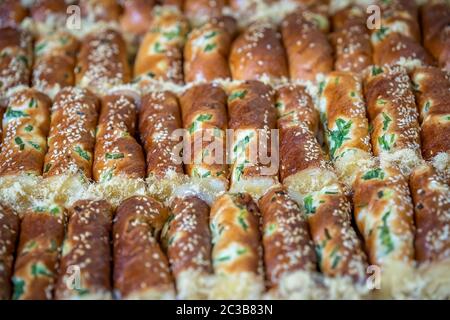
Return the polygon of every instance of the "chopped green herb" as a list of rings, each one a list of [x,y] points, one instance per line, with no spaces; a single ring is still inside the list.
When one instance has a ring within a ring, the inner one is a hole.
[[[424,111],[427,112],[429,111],[431,104],[431,102],[429,101],[427,101],[424,106]]]
[[[14,300],[18,300],[22,296],[24,292],[25,282],[23,279],[17,277],[13,277],[12,279],[13,285],[13,294],[12,299]]]
[[[385,134],[378,138],[378,142],[383,150],[388,151],[390,150],[393,145],[395,141],[395,134]]]
[[[385,254],[389,254],[390,252],[394,250],[394,244],[391,237],[390,230],[388,226],[387,221],[388,218],[392,211],[388,211],[383,215],[382,220],[383,224],[377,228],[380,230],[380,239],[382,244],[386,249],[386,250]]]
[[[100,181],[102,182],[106,182],[112,179],[114,168],[110,168],[103,171],[100,176]]]
[[[28,125],[23,129],[27,132],[31,132],[33,130],[33,126],[32,125]]]
[[[380,41],[383,40],[387,34],[387,33],[389,29],[389,28],[382,26],[381,27],[375,34],[375,36],[379,42]]]
[[[32,141],[27,141],[28,143],[29,144],[34,148],[39,151],[41,150],[41,149],[40,145]]]
[[[265,234],[268,236],[272,235],[276,230],[277,229],[277,225],[274,223],[268,225],[265,231]]]
[[[213,50],[218,46],[215,44],[207,44],[204,49],[204,52],[208,52]]]
[[[392,120],[387,114],[383,112],[382,114],[383,118],[383,130],[386,131],[388,129],[390,121],[391,123],[392,121]]]
[[[387,103],[386,100],[382,99],[378,99],[377,98],[376,103],[380,105],[385,105]]]
[[[90,156],[88,152],[84,150],[79,146],[76,146],[74,150],[77,154],[80,154],[78,155],[88,161],[90,160]]]
[[[382,169],[380,168],[375,168],[377,169],[373,169],[365,173],[362,177],[363,180],[380,179],[380,180],[384,179],[384,173]]]
[[[124,158],[124,153],[106,153],[105,156],[106,159],[119,159]]]
[[[35,277],[41,276],[52,277],[53,275],[53,274],[45,265],[38,263],[31,265],[31,274]]]
[[[18,110],[13,110],[9,107],[8,107],[5,113],[6,120],[8,121],[9,119],[23,117],[27,117],[30,116],[26,113],[22,111]]]
[[[216,31],[211,31],[211,32],[205,35],[204,38],[207,39],[208,39],[212,38],[218,34]]]
[[[383,69],[381,67],[373,66],[372,69],[372,76],[375,76],[379,74],[383,73]]]
[[[15,137],[15,139],[14,140],[17,145],[19,145],[20,150],[24,150],[25,146],[24,142],[23,141],[20,137]]]
[[[37,107],[37,104],[35,99],[33,98],[31,98],[29,103],[28,107],[31,108]]]
[[[35,46],[35,53],[38,54],[46,47],[47,43],[46,42],[42,42],[44,43],[41,43]]]
[[[171,40],[172,40],[177,37],[180,36],[181,32],[181,27],[178,25],[177,24],[176,30],[172,31],[164,32],[162,34],[166,39]]]
[[[44,168],[44,173],[47,173],[50,169],[52,165],[49,163],[47,163]]]
[[[318,94],[319,96],[322,95],[325,85],[325,81],[321,81],[320,83],[319,81],[319,89]]]
[[[229,256],[222,256],[215,259],[215,260],[219,262],[227,261],[231,259],[231,257]]]
[[[241,255],[245,254],[248,250],[245,248],[238,248],[236,253],[238,254],[236,255]]]
[[[247,92],[247,90],[243,90],[241,91],[236,91],[231,94],[228,98],[229,101],[232,101],[236,99],[242,99],[246,96]]]
[[[247,214],[247,211],[242,209],[238,217],[238,221],[241,226],[244,230],[245,231],[247,231],[248,227],[248,223],[247,225],[245,218]]]
[[[154,46],[154,51],[157,53],[164,53],[165,51],[162,47],[160,42],[156,42]]]
[[[310,195],[309,195],[304,198],[304,206],[306,214],[314,214],[316,211],[316,207],[313,206],[313,197]]]
[[[328,136],[330,143],[330,155],[332,159],[334,159],[337,149],[341,147],[344,141],[349,139],[350,138],[346,136],[350,133],[350,129],[352,125],[352,121],[350,120],[346,122],[346,121],[340,118],[339,117],[336,121],[337,128],[334,130],[329,130],[328,132]]]

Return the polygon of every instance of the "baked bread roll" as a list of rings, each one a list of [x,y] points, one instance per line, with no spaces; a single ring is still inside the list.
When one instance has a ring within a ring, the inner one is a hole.
[[[139,36],[145,34],[148,28],[148,23],[152,17],[151,13],[156,0],[128,0],[123,2],[123,13],[120,17],[120,23],[122,30],[128,33],[134,34]]]
[[[85,178],[90,179],[92,176],[92,168],[95,140],[95,133],[99,110],[99,103],[97,98],[91,93],[88,90],[74,87],[67,87],[60,91],[56,97],[52,109],[50,128],[50,132],[48,138],[48,151],[45,157],[43,176],[48,177],[79,173]]]
[[[84,39],[81,45],[80,51],[78,55],[78,62],[75,69],[76,83],[79,87],[87,88],[99,96],[114,86],[130,82],[130,71],[127,58],[127,54],[125,42],[123,38],[119,32],[113,29],[103,29],[87,35]]]
[[[241,83],[237,83],[228,87],[228,111],[229,117],[228,128],[234,130],[232,137],[230,159],[232,163],[230,169],[231,185],[230,190],[233,192],[247,192],[257,198],[263,194],[272,186],[278,182],[278,161],[277,154],[271,153],[273,139],[271,129],[275,129],[276,125],[276,111],[274,107],[275,99],[273,90],[269,86],[257,81],[246,81]]]
[[[259,80],[263,77],[272,80],[272,79],[287,78],[288,74],[287,64],[285,52],[281,42],[281,36],[275,28],[270,23],[262,22],[256,22],[248,27],[233,43],[231,49],[229,59],[231,73],[234,80]]]
[[[414,253],[414,223],[413,210],[407,178],[403,176],[399,170],[389,165],[381,165],[360,173],[354,182],[354,194],[353,198],[355,221],[365,241],[366,250],[371,264],[381,267],[381,290],[377,292],[383,297],[402,297],[414,294],[414,287],[417,275],[413,269]]]
[[[419,111],[419,121],[421,125],[421,129],[420,133],[422,146],[422,154],[425,160],[431,160],[440,153],[450,153],[450,142],[448,138],[450,131],[450,124],[449,120],[450,112],[450,78],[448,74],[436,68],[430,67],[423,67],[414,69],[411,75],[411,79],[413,83],[417,106]]]
[[[182,198],[178,197],[173,200],[171,204],[172,211],[163,234],[164,242],[171,267],[172,272],[176,280],[177,292],[178,299],[207,299],[209,292],[209,280],[212,274],[211,253],[211,236],[209,228],[209,213],[210,209],[206,202],[195,196],[187,196]]]
[[[408,76],[402,67],[382,67],[373,66],[366,78],[364,84],[364,89],[367,106],[367,112],[372,127],[371,140],[374,155],[379,156],[393,164],[398,165],[404,174],[409,174],[411,170],[420,161],[420,145],[419,126],[417,118],[417,111],[412,90]]]
[[[117,22],[121,13],[121,9],[117,0],[80,0],[79,3],[81,10],[82,17],[87,20],[96,22],[100,21],[111,22]]]
[[[114,244],[114,287],[117,298],[126,299],[175,299],[175,290],[166,255],[162,251],[158,242],[160,232],[168,216],[168,210],[160,203],[150,197],[136,196],[127,199],[120,204],[117,210],[114,222],[113,234]]]
[[[61,300],[86,299],[111,299],[111,260],[110,237],[113,213],[110,205],[105,200],[78,200],[68,211],[68,215],[69,219],[65,238],[63,246],[59,272],[55,293],[55,299]]]
[[[51,101],[47,96],[33,89],[23,89],[16,92],[10,97],[7,109],[3,118],[3,133],[4,137],[0,157],[0,176],[18,176],[22,174],[38,176],[42,174],[44,159],[47,149],[47,143],[46,139],[49,131],[50,119],[50,109]]]
[[[134,66],[134,71],[135,81],[139,82],[141,78],[146,77],[155,80],[167,81],[179,84],[183,84],[182,50],[189,27],[187,20],[178,10],[170,7],[156,7],[153,11],[153,17],[148,31],[145,35],[142,41],[137,54]]]
[[[191,22],[196,25],[201,24],[205,22],[214,17],[221,16],[224,8],[228,1],[226,0],[185,0],[184,2],[183,9],[184,13]]]
[[[79,46],[79,42],[74,36],[69,33],[64,31],[60,31],[49,35],[42,36],[36,41],[34,49],[34,65],[32,77],[32,85],[37,89],[43,92],[53,99],[59,90],[67,86],[73,86],[75,82],[74,70],[76,61],[76,53]]]
[[[143,179],[145,176],[145,158],[141,147],[135,138],[137,119],[137,103],[132,95],[128,92],[116,91],[104,96],[101,100],[101,110],[98,122],[95,147],[93,167],[93,177],[95,181],[100,183],[98,186],[105,197],[107,197],[114,205],[144,188]]]
[[[371,157],[371,150],[369,130],[369,125],[366,116],[366,111],[362,89],[362,84],[355,74],[343,72],[334,71],[327,76],[322,87],[323,88],[320,100],[320,106],[328,149],[331,160],[333,161],[338,174],[347,185],[351,186],[355,178],[359,171],[364,169],[364,163],[368,163]]]
[[[14,275],[12,279],[14,286],[13,299],[28,300],[51,300],[53,297],[53,291],[57,276],[57,270],[60,253],[60,249],[64,238],[64,215],[63,208],[56,205],[52,205],[48,207],[36,207],[24,215],[21,224],[20,236],[17,251],[17,255],[14,268]]]
[[[218,79],[225,79],[232,78],[228,64],[228,57],[232,40],[232,36],[227,32],[225,28],[213,23],[207,23],[189,33],[187,41],[184,50],[184,78],[186,83],[198,81],[204,81],[209,82]]]
[[[218,198],[211,207],[210,218],[210,226],[213,246],[212,251],[212,258],[215,277],[214,285],[210,292],[210,298],[215,299],[258,299],[264,288],[262,264],[262,258],[261,237],[259,229],[260,214],[256,205],[249,194],[241,193],[227,193]]]
[[[357,6],[341,10],[334,15],[333,20],[333,26],[336,31],[330,36],[330,40],[333,46],[335,58],[334,66],[336,71],[345,71],[359,73],[372,64],[372,55],[373,55],[369,32],[366,26],[366,19],[364,11]]]
[[[295,202],[291,199],[283,188],[278,187],[272,189],[259,200],[259,207],[261,211],[265,270],[269,290],[274,291],[278,291],[282,298],[290,298],[290,296],[284,296],[292,286],[306,289],[304,284],[298,284],[294,285],[287,282],[297,273],[312,273],[316,271],[316,257],[313,243],[310,236],[308,224],[304,216]]]
[[[6,98],[7,91],[10,89],[20,85],[28,86],[30,77],[32,62],[32,38],[30,33],[11,27],[6,27],[1,29],[0,30],[2,36],[0,39],[0,99]]]
[[[178,101],[176,95],[168,91],[148,93],[142,97],[139,115],[139,126],[140,140],[144,149],[146,154],[147,174],[147,179],[149,183],[149,190],[151,194],[162,200],[169,198],[174,186],[177,184],[183,175],[183,166],[181,153],[182,147],[181,137],[176,134],[180,130],[182,125]]]
[[[27,11],[20,1],[12,0],[5,0],[0,3],[0,28],[10,26],[14,27],[20,25],[21,21],[27,16]]]
[[[290,80],[315,81],[317,74],[325,74],[331,71],[333,67],[333,61],[332,48],[326,36],[318,27],[314,22],[308,20],[306,12],[298,10],[288,15],[281,24],[281,29],[284,46],[286,50],[289,67]]]
[[[434,0],[432,1],[426,1],[421,8],[421,21],[424,47],[431,53],[438,62],[440,67],[450,72],[450,26],[449,28],[450,20],[450,6],[448,2],[440,0]]]
[[[0,223],[2,226],[2,231],[0,234],[0,300],[7,300],[11,298],[12,289],[11,286],[11,278],[13,271],[13,266],[16,248],[16,244],[19,237],[20,219],[17,213],[13,209],[6,205],[0,204]]]
[[[183,150],[183,157],[185,164],[186,173],[196,182],[200,184],[205,185],[206,189],[214,194],[226,191],[228,188],[228,171],[226,159],[226,144],[227,112],[226,108],[227,100],[226,94],[221,87],[213,84],[201,84],[186,90],[180,98],[180,103],[182,114],[184,127],[187,131],[188,137]]]

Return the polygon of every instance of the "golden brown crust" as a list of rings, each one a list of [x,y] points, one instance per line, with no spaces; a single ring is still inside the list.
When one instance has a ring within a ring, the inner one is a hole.
[[[185,15],[191,20],[202,22],[201,21],[209,20],[210,18],[217,17],[222,15],[222,11],[226,4],[227,0],[213,0],[215,1],[207,0],[185,0],[183,6],[183,10]]]
[[[130,82],[130,69],[128,64],[126,47],[124,39],[118,31],[111,29],[106,29],[87,35],[84,39],[81,45],[80,51],[78,55],[78,62],[75,70],[76,78],[76,85],[87,88],[97,94],[101,93],[113,86]]]
[[[359,73],[372,64],[372,46],[370,42],[370,38],[369,33],[366,27],[365,19],[355,19],[355,21],[351,20],[346,23],[345,27],[331,34],[330,40],[334,48],[335,61],[334,66],[335,70],[340,71],[347,71]]]
[[[351,73],[341,72],[336,71],[329,74],[325,82],[321,98],[323,102],[322,111],[325,115],[326,119],[324,123],[330,157],[334,160],[350,150],[358,149],[370,155],[371,147],[369,139],[369,128],[366,113],[361,83],[355,75]]]
[[[450,113],[450,80],[448,75],[437,68],[429,67],[417,68],[413,71],[411,77],[415,91],[416,101],[419,111],[419,119],[421,123],[421,131],[422,155],[426,160],[430,160],[440,152],[449,152],[450,148],[450,139],[448,139],[450,132],[450,123],[449,119]]]
[[[17,240],[19,236],[20,224],[20,219],[17,213],[7,205],[0,204],[0,224],[2,227],[2,232],[0,232],[0,300],[8,300],[11,296],[11,277],[13,269],[13,264]]]
[[[107,21],[105,22],[114,21],[118,21],[121,13],[121,9],[117,0],[80,0],[79,3],[81,10],[82,17],[92,21]]]
[[[18,26],[23,19],[27,16],[27,10],[22,5],[20,1],[12,0],[5,0],[0,3],[0,27],[11,26]]]
[[[317,75],[321,73],[327,73],[332,70],[333,64],[332,48],[327,39],[326,35],[322,33],[314,23],[307,20],[302,11],[297,11],[288,15],[283,21],[281,25],[281,30],[283,38],[283,42],[286,49],[289,66],[289,73],[292,80],[314,81]]]
[[[280,138],[279,152],[280,156],[280,179],[282,181],[289,176],[306,169],[324,167],[326,163],[326,159],[315,137],[318,127],[319,117],[317,112],[314,107],[311,97],[307,94],[304,87],[293,85],[287,85],[277,89],[276,107],[278,116],[277,126],[279,130]]]
[[[173,154],[177,144],[181,142],[180,137],[176,138],[172,136],[176,130],[181,128],[181,118],[177,98],[173,93],[166,91],[164,92],[156,92],[150,93],[142,97],[139,118],[139,130],[143,146],[146,153],[147,175],[154,175],[159,178],[164,178],[168,172],[183,173],[183,165],[176,160],[179,155]]]
[[[13,27],[0,28],[1,37],[0,38],[0,98],[3,98],[8,90],[19,85],[28,85],[29,83],[32,63],[32,38],[30,33]]]
[[[36,175],[41,175],[43,168],[44,158],[47,148],[47,142],[46,140],[49,129],[50,121],[50,109],[51,101],[47,96],[33,89],[25,89],[15,93],[10,97],[7,109],[3,118],[3,133],[4,137],[0,159],[0,176],[17,175],[21,173]]]
[[[360,241],[351,224],[351,206],[347,198],[340,190],[332,188],[325,188],[318,192],[306,195],[303,199],[303,208],[308,220],[310,228],[311,236],[314,242],[320,270],[325,274],[332,277],[349,276],[355,281],[362,283],[365,279],[367,260],[366,256],[362,249]]]
[[[269,178],[273,178],[277,176],[278,169],[274,172],[270,166],[271,164],[263,160],[263,156],[271,156],[271,134],[270,130],[276,128],[276,111],[274,107],[275,99],[274,91],[269,86],[257,81],[246,81],[232,86],[229,90],[228,100],[229,128],[234,130],[233,136],[233,140],[231,144],[233,153],[230,158],[233,163],[231,171],[231,177],[232,185],[237,185],[240,181],[248,178],[265,176]],[[262,149],[260,143],[266,143],[267,150]]]
[[[50,208],[36,208],[24,215],[21,226],[20,238],[17,251],[17,257],[15,263],[13,280],[14,288],[13,299],[28,300],[50,300],[53,296],[53,290],[57,275],[57,269],[60,251],[64,236],[64,216],[63,209],[57,206]]]
[[[261,246],[260,242],[261,238],[259,231],[259,220],[260,214],[256,205],[249,194],[240,193],[234,194],[227,193],[218,198],[211,207],[210,218],[210,226],[212,234],[212,239],[213,247],[212,251],[213,265],[215,274],[232,274],[248,272],[255,274],[260,274],[261,260]]]
[[[59,90],[67,86],[72,86],[75,81],[74,71],[76,60],[76,54],[79,46],[79,42],[74,36],[69,33],[61,30],[50,35],[45,35],[40,37],[35,44],[34,55],[34,66],[32,80],[32,85],[41,91],[53,98]]]
[[[184,127],[189,133],[189,143],[191,147],[190,156],[185,149],[183,154],[186,164],[186,172],[192,177],[206,178],[207,177],[218,177],[227,183],[228,172],[226,164],[226,153],[225,132],[227,125],[227,113],[226,106],[227,96],[221,87],[213,84],[202,84],[193,87],[184,92],[180,98],[180,102]],[[219,150],[210,147],[211,143],[215,144]],[[197,145],[202,146],[199,151]]]
[[[134,137],[135,133],[137,105],[134,99],[123,93],[116,92],[105,96],[100,100],[102,105],[98,123],[96,138],[95,151],[93,167],[93,178],[98,182],[108,182],[112,177],[121,176],[128,178],[143,178],[145,175],[145,161],[142,149]]]
[[[143,35],[147,31],[148,23],[151,19],[151,12],[156,0],[129,0],[123,2],[123,13],[120,17],[120,24],[122,29],[126,32],[139,35]]]
[[[354,25],[365,25],[367,19],[365,14],[362,8],[358,6],[348,6],[341,9],[334,13],[331,18],[332,22],[333,30],[338,32],[350,27]]]
[[[68,87],[59,92],[52,107],[50,130],[48,138],[48,151],[45,157],[43,176],[46,177],[56,176],[69,173],[81,173],[89,180],[92,176],[92,168],[95,140],[95,133],[99,109],[99,103],[97,98],[91,93],[85,89],[72,87]]]
[[[355,213],[355,221],[365,241],[365,245],[369,258],[370,263],[382,266],[395,261],[399,262],[412,263],[414,256],[414,226],[413,211],[407,179],[396,169],[390,166],[382,166],[369,169],[360,173],[354,184],[354,192],[353,200]]]
[[[225,28],[219,26],[211,23],[207,23],[189,33],[187,42],[184,48],[184,76],[185,82],[204,81],[209,82],[216,79],[221,79],[232,78],[228,64],[228,58],[232,38]]]
[[[95,201],[91,200],[78,200],[68,211],[69,220],[67,230],[66,237],[64,241],[57,284],[55,294],[55,298],[59,300],[63,299],[102,298],[110,298],[111,283],[110,282],[111,268],[110,264],[111,260],[110,238],[112,215],[113,213],[110,205],[104,200]],[[76,275],[76,270],[72,270],[73,266],[79,266],[80,286],[77,288],[76,280],[70,283],[70,277]],[[74,288],[69,288],[68,284],[71,284]]]
[[[178,11],[171,8],[163,8],[153,9],[153,18],[148,30],[142,41],[137,54],[134,66],[134,77],[138,77],[146,76],[152,79],[173,82],[179,84],[183,84],[182,48],[184,44],[189,25],[185,17]]]
[[[416,168],[410,176],[410,187],[412,196],[414,203],[416,232],[415,235],[415,259],[421,263],[428,262],[436,262],[445,260],[450,257],[450,239],[446,235],[450,222],[450,218],[447,213],[450,212],[450,193],[449,186],[441,179],[432,166],[427,164]]]
[[[266,277],[269,283],[269,288],[276,288],[279,284],[280,278],[288,273],[301,270],[314,272],[316,269],[316,257],[307,222],[296,203],[291,199],[283,188],[275,188],[264,195],[259,201],[259,206],[262,216],[262,222],[263,242]]]
[[[186,271],[196,271],[204,274],[208,274],[212,273],[211,257],[211,236],[209,226],[209,214],[210,208],[204,201],[197,197],[193,196],[189,196],[184,198],[175,198],[171,205],[172,213],[169,218],[167,228],[164,233],[164,240],[171,267],[172,272],[176,278]]]
[[[387,34],[379,44],[374,45],[373,54],[373,60],[376,65],[393,65],[412,60],[417,60],[424,65],[435,65],[434,61],[427,51],[417,42],[409,37],[400,33],[394,32]]]
[[[121,203],[117,210],[114,222],[113,234],[114,244],[114,287],[120,298],[144,297],[146,291],[155,291],[166,292],[167,290],[174,291],[173,282],[170,272],[167,258],[161,249],[158,243],[159,235],[168,216],[168,210],[159,202],[149,197],[139,196],[129,198]]]
[[[364,84],[364,89],[367,106],[367,110],[370,122],[373,128],[371,135],[371,140],[374,154],[378,156],[383,153],[389,153],[404,149],[410,149],[417,153],[420,151],[420,146],[419,127],[417,119],[417,112],[413,94],[411,90],[408,76],[402,68],[380,68],[374,65]]]
[[[421,21],[424,40],[423,38],[424,46],[434,57],[439,62],[439,66],[449,71],[450,67],[449,59],[450,55],[450,28],[448,27],[450,23],[450,5],[447,3],[441,2],[443,3],[425,3],[421,8]]]
[[[288,78],[288,72],[285,52],[281,42],[281,36],[275,28],[267,23],[255,23],[250,26],[233,42],[230,53],[229,60],[231,73],[234,80],[258,80],[262,77],[267,77],[270,79],[275,79],[284,77]]]

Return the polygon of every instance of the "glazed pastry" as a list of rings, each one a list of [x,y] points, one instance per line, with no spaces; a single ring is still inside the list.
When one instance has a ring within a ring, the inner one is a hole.
[[[412,73],[411,78],[413,83],[417,106],[419,111],[419,121],[421,125],[421,131],[420,131],[422,147],[422,154],[425,160],[431,160],[440,153],[448,153],[450,150],[450,140],[447,138],[450,133],[450,84],[449,75],[437,68],[429,67],[416,68]]]
[[[234,192],[247,192],[256,197],[260,196],[272,186],[278,182],[278,163],[277,154],[272,154],[271,150],[275,142],[275,138],[271,137],[272,131],[276,126],[276,111],[274,107],[275,100],[274,92],[269,86],[257,81],[247,81],[235,84],[228,88],[228,112],[229,118],[228,127],[233,130],[232,141],[229,145],[232,148],[230,158],[232,164],[230,168],[231,184],[230,190]]]
[[[34,51],[35,58],[32,79],[32,85],[37,89],[43,92],[53,99],[59,90],[67,86],[73,86],[75,82],[74,70],[76,61],[76,53],[79,46],[79,42],[74,36],[69,33],[63,31],[57,32],[47,36],[41,36],[35,44]]]
[[[64,238],[64,215],[63,208],[56,205],[52,205],[47,207],[36,207],[25,214],[22,220],[20,230],[20,236],[12,281],[14,285],[13,299],[28,300],[49,300],[53,298],[53,292],[57,276],[57,270],[60,253],[60,249]]]
[[[23,174],[38,176],[42,174],[44,159],[47,148],[47,143],[46,139],[49,131],[50,121],[50,111],[51,101],[47,96],[33,89],[23,89],[14,93],[9,100],[8,106],[3,117],[3,143],[0,158],[0,176],[17,176]]]
[[[370,41],[370,36],[367,28],[366,27],[366,20],[364,12],[360,7],[353,7],[351,8],[347,8],[336,13],[333,19],[333,26],[336,31],[331,35],[330,40],[333,46],[335,54],[335,61],[334,66],[336,71],[346,71],[359,73],[372,64],[372,47]]]
[[[32,38],[30,33],[11,27],[0,28],[2,36],[0,39],[0,99],[5,98],[8,90],[17,86],[22,85],[28,86],[30,77],[32,62]]]
[[[186,174],[195,179],[201,179],[198,183],[206,183],[208,189],[214,192],[226,191],[228,188],[228,169],[226,163],[226,142],[225,144],[227,121],[227,111],[226,109],[227,97],[224,91],[219,86],[211,84],[201,84],[193,87],[184,92],[180,98],[180,102],[184,127],[188,132],[188,140],[183,150],[183,156],[185,163]]]
[[[76,84],[81,87],[86,88],[94,92],[95,94],[100,95],[112,87],[117,85],[124,84],[130,81],[130,71],[128,63],[125,41],[118,31],[111,29],[104,29],[92,33],[86,36],[83,41],[78,56],[78,63],[75,69],[76,80]]]
[[[366,111],[362,89],[362,85],[355,74],[335,71],[328,74],[322,86],[320,110],[323,115],[323,122],[329,155],[335,166],[339,175],[347,185],[351,186],[357,174],[371,158],[371,150],[368,121],[366,117]]]
[[[139,82],[142,77],[147,77],[151,79],[173,82],[179,84],[183,84],[182,50],[189,27],[187,20],[181,14],[178,10],[168,7],[156,7],[153,11],[153,17],[149,28],[142,41],[137,54],[134,66],[134,71],[135,81]]]
[[[93,177],[96,182],[107,182],[116,177],[120,177],[132,179],[143,178],[145,175],[145,162],[143,153],[141,147],[134,137],[135,133],[137,105],[135,100],[129,95],[119,92],[115,92],[103,97],[101,101],[101,110],[99,118],[96,136],[95,151],[93,167]]]
[[[228,57],[232,40],[231,35],[227,32],[225,28],[219,26],[212,23],[208,23],[195,29],[189,34],[184,50],[184,78],[186,83],[198,81],[204,81],[209,82],[218,79],[224,79],[231,78],[231,75],[228,64]]]
[[[325,74],[331,71],[333,67],[333,61],[332,48],[327,39],[326,35],[319,29],[315,23],[310,21],[304,17],[305,13],[301,11],[297,11],[288,15],[281,24],[281,29],[283,41],[286,50],[289,67],[290,80],[315,81],[317,74]]]
[[[55,298],[59,300],[88,299],[111,299],[111,260],[110,237],[112,226],[112,217],[113,213],[110,205],[105,200],[78,200],[68,211],[69,218],[66,235],[63,245],[58,278],[56,285]]]
[[[440,67],[450,72],[450,30],[449,26],[450,22],[450,6],[448,2],[441,0],[434,0],[432,1],[427,1],[421,8],[421,21],[424,47],[431,53],[438,62]]]
[[[262,76],[271,79],[288,78],[288,71],[285,53],[281,41],[281,36],[271,24],[262,22],[263,23],[255,23],[248,27],[233,43],[231,48],[229,60],[231,73],[234,80],[260,80]]]
[[[255,299],[259,298],[264,288],[262,268],[262,259],[261,236],[259,230],[259,224],[260,214],[256,205],[249,194],[241,193],[227,193],[218,198],[211,207],[210,220],[210,226],[213,246],[212,251],[212,258],[215,277],[214,285],[210,293],[210,299]]]
[[[190,20],[195,24],[200,24],[214,17],[220,16],[222,15],[222,11],[226,4],[228,0],[185,0],[183,8],[184,13],[188,18]]]
[[[176,296],[172,277],[169,271],[169,266],[167,258],[161,249],[158,241],[160,232],[168,216],[168,210],[160,203],[150,197],[136,196],[123,201],[118,208],[114,220],[113,236],[114,242],[114,286],[117,297],[123,299],[172,299]]]
[[[364,84],[364,89],[367,106],[367,112],[372,127],[371,136],[371,142],[375,156],[379,156],[387,160],[391,163],[398,165],[403,173],[408,174],[420,159],[420,145],[419,126],[417,118],[417,112],[414,97],[408,76],[402,67],[382,67],[373,66],[366,78]]]
[[[284,286],[290,286],[287,282],[290,275],[303,271],[307,273],[316,271],[316,257],[313,243],[310,236],[308,224],[304,216],[295,202],[291,199],[283,188],[274,188],[264,195],[259,201],[259,206],[262,216],[262,225],[264,256],[266,274],[269,290],[277,289],[282,291]]]
[[[2,225],[2,231],[0,234],[0,300],[7,300],[11,298],[12,289],[11,282],[11,278],[13,271],[13,265],[15,254],[17,241],[19,237],[20,223],[19,215],[7,205],[0,204],[0,225]]]
[[[88,90],[74,87],[66,87],[58,93],[53,104],[52,109],[50,128],[48,139],[48,151],[45,157],[43,176],[48,177],[58,176],[70,173],[74,174],[81,173],[82,177],[89,179],[92,177],[92,168],[95,140],[95,133],[99,110],[99,106],[98,99],[91,93]]]
[[[120,18],[120,24],[123,31],[138,35],[144,35],[148,28],[148,23],[151,19],[151,14],[153,7],[155,3],[155,0],[129,0],[127,1],[123,1],[123,9],[124,11]]]
[[[172,211],[163,234],[163,237],[172,271],[176,280],[177,291],[179,299],[206,299],[209,293],[208,280],[212,273],[211,254],[211,236],[209,228],[209,215],[210,207],[202,200],[194,195],[181,198],[177,197],[172,201],[171,206]]]

